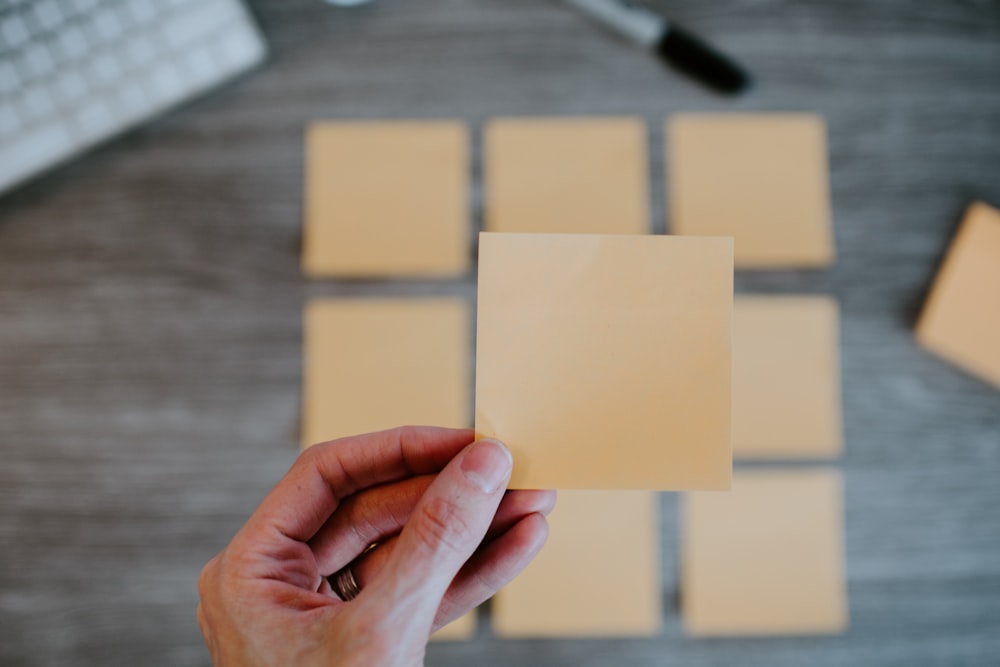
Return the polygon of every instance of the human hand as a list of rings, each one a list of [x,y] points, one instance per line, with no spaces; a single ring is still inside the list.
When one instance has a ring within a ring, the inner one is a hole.
[[[198,621],[216,666],[241,665],[422,665],[428,634],[480,604],[519,573],[542,547],[548,531],[544,517],[555,505],[554,491],[504,491],[512,469],[509,451],[494,440],[471,443],[473,431],[422,427],[404,428],[342,439],[307,448],[228,545],[206,565],[199,579]],[[350,565],[361,592],[347,603],[337,598],[326,577]]]

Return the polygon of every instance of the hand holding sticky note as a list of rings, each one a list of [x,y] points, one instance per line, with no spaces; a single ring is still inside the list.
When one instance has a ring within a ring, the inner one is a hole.
[[[511,488],[688,490],[729,488],[731,472],[730,408],[733,248],[732,239],[617,235],[485,234],[480,236],[476,408],[476,435],[499,438],[509,446],[515,457]]]

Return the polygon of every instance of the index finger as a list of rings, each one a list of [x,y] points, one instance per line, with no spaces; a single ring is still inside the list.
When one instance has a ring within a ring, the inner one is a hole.
[[[474,440],[473,429],[459,429],[408,426],[390,430],[348,437],[312,446],[302,453],[286,474],[268,494],[246,524],[244,530],[253,531],[270,529],[296,541],[305,542],[312,538],[336,509],[341,499],[366,488],[412,476],[438,472],[466,446]]]

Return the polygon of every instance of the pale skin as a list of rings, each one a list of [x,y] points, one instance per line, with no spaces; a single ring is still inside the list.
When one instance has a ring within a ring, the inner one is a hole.
[[[199,580],[198,620],[215,665],[422,666],[429,634],[482,603],[520,572],[540,549],[549,533],[545,517],[555,504],[554,491],[506,491],[511,469],[511,455],[501,443],[492,440],[474,441],[473,431],[425,427],[407,427],[318,444],[304,452],[222,552],[205,565]],[[326,578],[350,563],[362,593],[347,603],[337,598]]]

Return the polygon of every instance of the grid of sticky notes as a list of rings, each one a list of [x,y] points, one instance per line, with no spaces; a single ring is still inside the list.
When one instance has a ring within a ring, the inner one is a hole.
[[[815,268],[829,266],[835,258],[831,218],[825,123],[820,116],[812,114],[682,114],[671,117],[666,124],[669,219],[670,232],[682,235],[721,235],[734,237],[736,268]]]
[[[732,301],[732,264],[746,268],[822,267],[834,261],[823,119],[809,114],[678,115],[667,126],[669,237],[651,235],[646,124],[633,118],[492,118],[483,126],[484,230],[479,246],[475,422],[478,433],[505,440],[515,453],[513,488],[565,488],[550,519],[550,541],[529,568],[495,598],[492,629],[502,637],[642,636],[656,634],[662,623],[657,489],[725,489],[732,479],[732,459],[830,459],[841,453],[838,320],[837,303],[823,297],[742,297]],[[470,130],[458,121],[336,122],[315,123],[307,134],[303,270],[312,277],[360,279],[463,276],[468,271],[470,252]],[[733,492],[697,492],[685,505],[683,609],[691,634],[786,634],[831,631],[846,624],[839,491],[820,474],[792,470],[745,483],[740,472]],[[467,426],[471,314],[460,299],[318,300],[307,306],[303,444],[412,422]],[[770,577],[760,558],[739,562],[733,554],[762,545],[784,555],[800,598],[735,588],[747,603],[711,621],[726,597],[705,586],[705,576],[725,587],[730,573]],[[801,605],[826,611],[799,624],[741,625],[739,609],[753,617],[763,604],[779,620]],[[787,562],[800,537],[797,508],[814,509],[808,565]],[[434,638],[462,638],[475,634],[474,613],[441,630]],[[725,500],[746,512],[728,523],[710,513],[725,511]],[[755,491],[787,500],[766,506],[750,497]],[[720,526],[725,535],[705,531],[705,522]]]
[[[1000,211],[982,202],[974,202],[968,207],[956,236],[936,277],[916,329],[917,340],[924,348],[1000,389]]]

